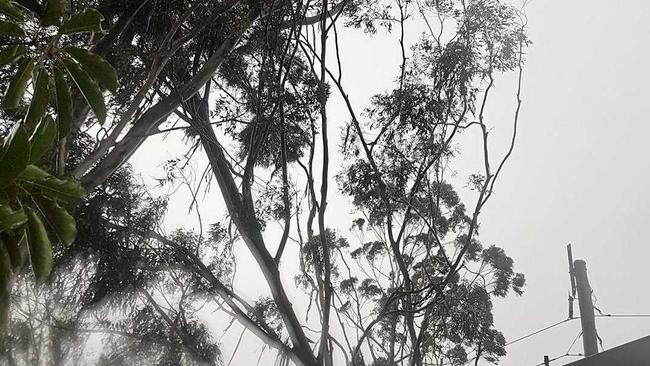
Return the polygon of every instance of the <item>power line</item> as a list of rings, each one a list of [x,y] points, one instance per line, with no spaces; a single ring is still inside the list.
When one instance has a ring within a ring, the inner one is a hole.
[[[552,324],[523,336],[511,341],[504,344],[504,347],[506,347],[523,340],[553,328],[563,324],[572,320],[579,319],[579,317],[575,317],[573,318],[568,318],[558,322]],[[575,356],[568,353],[570,349],[575,341],[574,341],[565,355],[562,355],[550,360],[551,362],[560,358],[568,356]],[[475,360],[473,358],[469,358],[467,362],[462,365],[467,365]],[[468,356],[476,352],[475,348],[473,351],[468,354]],[[577,340],[579,338],[580,334],[575,339]]]
[[[602,314],[596,315],[596,317],[605,318],[650,318],[650,314],[606,314],[600,313]]]
[[[574,345],[575,345],[576,341],[582,336],[582,330],[580,330],[575,338],[569,347],[566,352],[566,354],[570,354],[569,353]]]
[[[562,321],[558,322],[536,331],[514,340],[506,344],[506,346],[512,344],[540,333],[560,325],[571,320],[580,319],[580,317],[576,317],[572,318],[569,318]],[[601,318],[650,318],[650,314],[614,314],[608,313],[606,314],[599,311],[601,313],[595,316]],[[570,345],[566,353],[553,358],[548,361],[551,362],[561,359],[565,357],[578,357],[585,356],[581,353],[571,354],[570,351],[582,334],[581,330],[574,339]],[[544,362],[540,363],[534,366],[543,366]]]
[[[578,317],[573,317],[575,318],[568,318],[550,325],[533,332],[516,339],[512,341],[506,343],[505,346],[509,346],[510,345],[538,334],[570,321],[572,320],[579,319]]]
[[[570,344],[565,354],[558,356],[548,360],[549,363],[560,359],[566,357],[575,357],[582,356],[582,354],[581,353],[575,354],[571,354],[570,352],[573,347],[578,339],[582,336],[582,330],[580,330],[577,335]],[[540,366],[545,365],[546,361],[536,365],[536,366]],[[567,321],[575,318],[570,318],[568,319],[564,321]]]
[[[562,320],[520,337],[509,342],[505,343],[504,347],[506,347],[556,327],[570,321],[580,319],[580,317],[575,317]],[[650,314],[612,314],[608,313],[606,314],[599,311],[601,313],[594,317],[603,318],[650,318]],[[582,334],[581,330],[571,344],[565,354],[556,357],[549,360],[551,362],[566,357],[573,357],[584,356],[580,353],[574,354],[569,353],[571,349],[575,344]],[[464,365],[471,363],[475,359],[471,358]],[[467,355],[469,356],[477,350],[473,350]],[[543,362],[535,366],[543,365]]]
[[[570,321],[580,319],[580,317],[574,317],[572,318],[568,318],[545,327],[530,333],[511,341],[506,343],[505,347],[543,332]],[[650,314],[609,314],[601,313],[595,317],[604,318],[650,318]]]

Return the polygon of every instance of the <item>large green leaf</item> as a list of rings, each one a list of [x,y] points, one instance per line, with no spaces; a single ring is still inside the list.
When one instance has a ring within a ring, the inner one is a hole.
[[[10,80],[9,85],[2,101],[2,107],[5,109],[14,109],[18,107],[27,87],[28,83],[31,78],[34,66],[32,58],[26,57],[20,63],[16,72]]]
[[[31,138],[31,145],[30,162],[36,162],[46,154],[55,140],[56,136],[56,126],[52,118],[49,115],[42,119],[40,123],[35,130]]]
[[[10,289],[9,285],[11,281],[13,274],[10,258],[2,240],[0,240],[0,297],[8,296]],[[4,312],[8,309],[3,309]]]
[[[34,165],[28,165],[19,176],[19,179],[26,182],[32,182],[40,180],[47,178],[51,176],[48,172]]]
[[[26,223],[27,219],[26,215],[22,209],[14,211],[9,205],[0,203],[0,232],[8,230],[12,230],[16,229]]]
[[[80,66],[76,62],[69,60],[63,60],[66,69],[73,80],[81,92],[90,107],[93,111],[98,120],[102,123],[106,120],[106,108],[102,94],[100,89],[96,82],[90,77],[86,71],[82,70]]]
[[[41,190],[45,194],[63,202],[69,206],[73,207],[80,203],[86,193],[79,182],[71,178],[61,179],[51,176],[32,183],[33,186]]]
[[[7,65],[12,64],[19,60],[26,52],[26,47],[23,45],[12,45],[3,49],[0,53],[0,67],[3,67]]]
[[[70,18],[65,20],[59,30],[60,34],[66,34],[90,32],[98,33],[102,32],[101,24],[103,17],[96,9],[86,9],[72,15],[71,14]]]
[[[46,195],[61,201],[70,206],[75,206],[83,199],[85,192],[78,181],[71,178],[63,179],[56,178],[40,168],[29,164],[19,178],[23,186],[33,195]]]
[[[0,21],[0,35],[6,35],[18,37],[23,37],[25,34],[22,28],[17,24],[12,22]]]
[[[13,19],[21,21],[24,20],[24,15],[21,9],[18,7],[12,2],[8,0],[0,0],[0,13],[2,13],[8,16]]]
[[[35,211],[30,208],[26,208],[28,220],[27,224],[27,238],[32,268],[36,277],[37,282],[42,283],[50,273],[52,268],[52,247],[45,228],[42,221]]]
[[[35,84],[33,97],[30,103],[27,115],[25,119],[26,126],[31,129],[43,118],[47,109],[49,98],[49,84],[50,78],[45,69],[40,69]]]
[[[12,0],[16,3],[22,6],[37,15],[42,13],[42,7],[38,1],[36,0]]]
[[[9,184],[24,171],[29,161],[30,155],[30,148],[27,134],[25,130],[22,126],[17,125],[9,136],[7,137],[0,153],[0,188],[7,186]]]
[[[116,70],[103,58],[85,49],[74,47],[67,47],[63,49],[66,52],[76,60],[90,76],[96,80],[102,87],[112,92],[116,91],[118,84],[118,80]]]
[[[19,269],[23,266],[24,260],[26,257],[26,247],[24,246],[26,239],[24,230],[10,232],[0,233],[0,238],[4,243],[9,255],[13,270],[14,269]]]
[[[69,87],[61,71],[57,68],[55,68],[54,73],[56,93],[57,123],[60,136],[65,136],[69,133],[73,117],[73,108],[71,95]]]
[[[51,230],[63,245],[67,247],[71,245],[74,241],[77,233],[76,224],[74,219],[67,210],[54,201],[44,197],[37,200],[37,203],[39,208],[43,214],[46,221],[49,225]]]
[[[41,18],[41,25],[46,26],[58,25],[61,23],[60,21],[64,11],[64,5],[63,0],[47,0],[43,16]]]

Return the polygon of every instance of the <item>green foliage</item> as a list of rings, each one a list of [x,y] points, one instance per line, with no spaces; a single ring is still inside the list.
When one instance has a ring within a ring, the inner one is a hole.
[[[31,263],[37,282],[43,282],[49,274],[52,268],[52,247],[45,227],[40,217],[36,214],[34,210],[30,208],[26,208],[28,220],[28,224],[25,230],[29,249]]]
[[[3,231],[13,230],[24,225],[27,221],[27,216],[23,210],[19,210],[13,211],[10,207],[0,204],[0,232]]]
[[[86,9],[68,16],[65,12],[65,2],[61,0],[48,0],[43,7],[36,2],[19,2],[1,0],[0,34],[11,41],[0,50],[0,66],[11,66],[9,82],[5,85],[1,104],[11,118],[17,119],[10,133],[3,138],[0,150],[0,241],[0,286],[9,291],[14,273],[20,271],[26,260],[20,252],[27,250],[33,272],[38,283],[45,282],[52,269],[53,255],[52,239],[68,247],[74,242],[77,232],[72,212],[85,194],[80,184],[71,178],[54,176],[47,170],[53,148],[70,132],[73,116],[73,110],[69,79],[74,81],[98,119],[103,122],[107,116],[100,84],[105,89],[113,91],[117,89],[117,79],[114,69],[102,58],[86,50],[64,46],[70,41],[69,35],[85,33],[101,33],[102,14],[93,9]]]
[[[21,21],[25,18],[23,11],[17,6],[16,6],[14,2],[7,0],[0,0],[0,12],[15,20]]]
[[[11,22],[0,21],[0,35],[7,35],[11,36],[20,37],[24,36],[25,34],[21,27],[15,23]]]
[[[72,123],[73,115],[72,98],[66,81],[61,71],[55,68],[54,74],[56,93],[56,101],[57,123],[60,134],[64,136],[68,134]]]
[[[57,131],[55,121],[49,116],[44,117],[35,130],[31,140],[30,163],[37,163],[50,149],[56,138]]]
[[[95,9],[86,9],[74,14],[64,21],[59,30],[60,34],[92,33],[102,33],[101,22],[103,19],[102,15]]]
[[[12,64],[19,60],[26,52],[26,47],[23,45],[11,45],[0,51],[0,67],[3,67],[7,65]]]
[[[101,57],[87,50],[76,47],[67,47],[63,49],[66,52],[80,64],[86,72],[104,88],[112,92],[115,92],[117,88],[118,80],[115,69],[105,60]]]
[[[32,73],[34,66],[33,60],[28,57],[24,57],[18,67],[17,71],[11,79],[4,96],[2,100],[2,107],[5,109],[14,109],[18,107],[23,96],[27,88],[29,82],[32,76]]]
[[[26,127],[31,129],[36,124],[43,119],[47,109],[48,100],[50,95],[49,92],[49,76],[44,68],[38,71],[38,75],[35,82],[33,96],[29,104],[28,112],[25,118],[24,123]]]
[[[15,178],[19,176],[26,167],[30,158],[30,147],[27,133],[23,127],[19,125],[17,125],[9,136],[6,137],[4,142],[0,151],[0,169],[3,173],[0,177],[0,188],[4,189],[13,182]]]
[[[93,111],[98,120],[103,123],[106,118],[106,108],[102,94],[98,84],[97,83],[79,64],[69,60],[64,59],[63,62],[64,67],[74,81],[86,101]]]
[[[75,221],[71,214],[54,199],[44,198],[40,198],[37,202],[37,206],[44,215],[47,220],[52,232],[56,235],[57,239],[65,246],[68,247],[72,244],[76,237],[77,231]]]
[[[46,0],[45,8],[43,16],[41,18],[41,24],[44,26],[52,26],[59,25],[62,17],[64,13],[64,0]]]

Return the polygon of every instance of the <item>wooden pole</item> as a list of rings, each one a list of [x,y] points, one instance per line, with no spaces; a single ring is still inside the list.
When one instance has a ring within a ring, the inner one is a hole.
[[[586,267],[586,262],[583,260],[575,260],[574,265],[574,271],[576,282],[582,329],[583,335],[582,334],[585,358],[598,353],[597,336],[595,324],[594,308],[592,301],[592,291],[588,279]]]

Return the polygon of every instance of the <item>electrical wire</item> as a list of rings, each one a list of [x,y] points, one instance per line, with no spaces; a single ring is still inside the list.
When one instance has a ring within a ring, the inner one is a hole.
[[[575,317],[562,320],[547,326],[525,335],[504,344],[505,348],[506,347],[556,327],[570,321],[580,319],[580,317]],[[618,314],[604,313],[597,309],[600,314],[594,316],[596,317],[601,318],[650,318],[650,314]],[[574,354],[569,353],[571,349],[575,344],[582,334],[581,330],[571,344],[565,354],[556,357],[549,360],[551,362],[566,357],[577,357],[584,355],[580,353]],[[464,365],[466,365],[474,361],[473,359],[469,359]],[[543,366],[543,362],[535,366]],[[469,357],[475,351],[468,353]]]
[[[650,314],[618,314],[603,313],[594,316],[601,318],[650,318]]]
[[[508,346],[528,338],[553,328],[570,321],[573,320],[578,319],[580,318],[575,317],[573,318],[568,318],[550,325],[533,332],[518,338],[512,341],[506,343],[505,346]]]
[[[571,354],[570,352],[573,347],[577,341],[582,335],[583,334],[582,330],[580,330],[569,346],[566,352],[562,355],[560,355],[548,360],[550,362],[549,363],[560,359],[566,357],[576,357],[581,356],[583,355],[579,353],[577,354]],[[534,366],[541,366],[545,365],[545,361],[536,365]],[[565,321],[571,320],[576,318],[570,318]]]
[[[601,314],[595,315],[595,317],[602,318],[650,318],[650,314],[619,314],[603,313],[598,309],[596,310]],[[569,318],[546,327],[519,338],[506,344],[507,345],[514,343],[532,336],[540,333],[574,319],[580,319],[580,317],[576,317],[572,318]],[[565,354],[549,359],[549,363],[566,357],[578,357],[585,356],[581,353],[571,354],[570,351],[582,334],[581,330],[574,339]],[[539,363],[534,366],[543,366],[544,362]],[[602,342],[601,345],[602,348]]]
[[[545,327],[530,333],[511,341],[506,343],[505,346],[508,346],[548,330],[570,321],[580,319],[580,317],[575,317],[571,318],[568,318]],[[600,318],[650,318],[650,314],[608,314],[603,313],[594,316]]]
[[[571,350],[571,349],[575,344],[577,340],[581,337],[583,333],[581,329],[569,347],[566,352],[566,354],[569,354]]]

